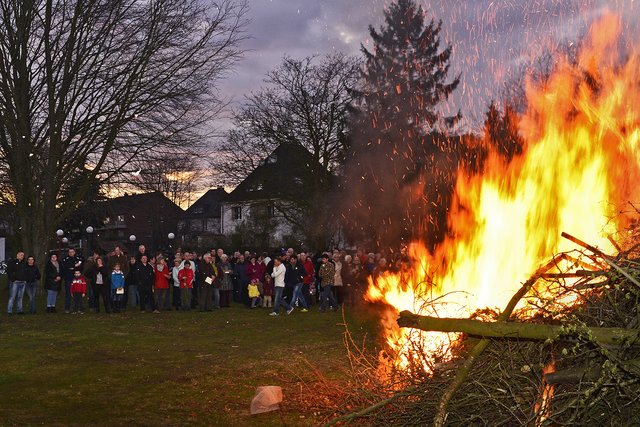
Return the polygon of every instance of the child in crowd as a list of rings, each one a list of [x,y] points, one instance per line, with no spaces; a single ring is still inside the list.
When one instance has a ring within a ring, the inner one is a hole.
[[[260,281],[254,277],[248,285],[248,294],[251,301],[251,304],[250,308],[255,308],[261,305],[260,291],[259,286]]]
[[[191,309],[191,294],[195,275],[191,267],[191,262],[184,262],[184,266],[178,273],[178,277],[180,284],[181,292],[182,310],[187,311]]]
[[[71,283],[71,292],[73,300],[73,308],[72,313],[75,314],[79,313],[84,315],[83,300],[86,294],[87,285],[86,280],[81,274],[80,270],[74,270],[74,277]]]
[[[264,298],[263,307],[272,307],[272,297],[274,289],[274,285],[272,276],[268,274],[266,275],[265,276],[265,280],[263,288],[264,290]]]
[[[117,313],[120,312],[121,307],[124,294],[124,290],[125,282],[124,273],[121,271],[119,263],[116,263],[113,270],[111,274],[111,297],[113,304],[113,311]]]

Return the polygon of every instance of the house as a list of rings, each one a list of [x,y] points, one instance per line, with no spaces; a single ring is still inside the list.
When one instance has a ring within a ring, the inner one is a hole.
[[[190,239],[197,238],[203,235],[211,235],[218,236],[222,234],[221,219],[221,203],[228,194],[223,188],[215,188],[209,190],[187,209],[181,218],[179,228]]]
[[[288,242],[292,242],[302,239],[300,223],[306,220],[304,205],[311,195],[318,188],[317,184],[330,180],[330,174],[315,160],[310,152],[297,143],[284,143],[279,146],[229,194],[221,201],[221,233],[226,236],[242,233],[249,235],[253,244],[257,246],[272,247]]]
[[[151,250],[165,249],[173,244],[168,237],[170,233],[177,234],[179,220],[184,211],[161,192],[151,192],[149,193],[133,194],[106,200],[104,204],[104,219],[101,226],[94,227],[93,245],[104,250],[111,250],[115,244],[121,244],[131,252],[140,244],[144,244]],[[135,236],[135,241],[130,240],[130,236]]]

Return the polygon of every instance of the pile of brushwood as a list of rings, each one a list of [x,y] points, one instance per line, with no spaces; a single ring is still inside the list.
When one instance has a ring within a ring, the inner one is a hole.
[[[453,350],[453,356],[440,361],[433,354],[425,355],[419,344],[415,346],[415,358],[408,367],[381,375],[379,367],[365,351],[351,343],[352,378],[349,386],[326,396],[314,410],[326,413],[326,425],[495,425],[628,425],[637,423],[640,412],[640,278],[639,244],[627,243],[619,245],[611,238],[619,253],[615,255],[608,254],[564,232],[563,237],[573,241],[578,249],[572,252],[559,254],[537,271],[512,298],[508,306],[499,312],[483,311],[472,319],[445,319],[421,316],[403,311],[397,320],[400,327],[462,333],[463,338]],[[521,308],[523,298],[528,302],[527,309]]]

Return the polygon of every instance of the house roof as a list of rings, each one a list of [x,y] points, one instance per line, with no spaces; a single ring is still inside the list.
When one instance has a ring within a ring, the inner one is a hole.
[[[221,212],[220,205],[223,200],[228,194],[222,187],[209,190],[191,205],[185,212],[185,216],[189,217],[194,216],[221,217]]]
[[[302,198],[309,193],[310,188],[315,188],[315,183],[329,179],[330,175],[322,165],[313,159],[312,154],[298,143],[284,143],[279,146],[226,197],[222,202],[257,201],[255,200],[284,199],[293,200]]]
[[[109,212],[117,214],[124,213],[129,213],[138,208],[143,208],[150,211],[161,208],[163,213],[170,215],[179,215],[183,213],[182,209],[163,194],[162,192],[156,191],[156,192],[133,194],[106,200],[105,203]]]

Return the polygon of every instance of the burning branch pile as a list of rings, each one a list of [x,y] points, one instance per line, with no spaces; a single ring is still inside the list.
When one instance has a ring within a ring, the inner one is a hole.
[[[358,420],[365,425],[568,425],[593,425],[599,423],[624,425],[640,411],[640,285],[637,279],[640,269],[635,245],[615,256],[610,256],[564,232],[562,236],[581,246],[583,250],[561,254],[540,268],[518,291],[500,314],[479,311],[470,318],[444,318],[417,315],[405,310],[399,314],[398,325],[403,328],[464,334],[450,361],[425,366],[422,360],[433,355],[415,354],[410,364],[389,375],[403,378],[403,388],[398,392],[398,382],[378,395],[378,401],[370,400],[370,406],[358,412],[334,419],[335,423]],[[563,271],[558,270],[560,260],[571,260]]]

